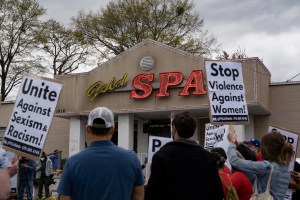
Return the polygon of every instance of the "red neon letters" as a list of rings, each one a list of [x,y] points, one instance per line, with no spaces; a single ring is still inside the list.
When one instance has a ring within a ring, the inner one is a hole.
[[[139,74],[133,79],[132,84],[132,85],[135,89],[131,91],[130,99],[131,98],[141,99],[146,98],[151,95],[153,88],[151,84],[154,79],[154,74]],[[194,87],[193,95],[199,95],[206,94],[207,92],[204,87],[203,73],[202,70],[194,70],[190,75],[183,89],[179,94],[181,96],[186,96],[190,95],[189,89]],[[181,84],[184,78],[182,73],[178,72],[166,72],[164,73],[160,73],[159,75],[161,79],[160,84],[159,90],[156,96],[159,97],[169,96],[168,89],[169,87],[173,87],[177,86]]]
[[[132,86],[136,88],[138,90],[131,90],[131,93],[130,98],[137,98],[139,99],[148,97],[152,92],[153,89],[151,84],[149,84],[153,81],[154,77],[154,74],[139,74],[134,78],[132,82]],[[143,92],[143,94],[139,95],[137,91],[139,90]],[[148,82],[142,82],[142,79],[144,79]]]
[[[170,95],[167,91],[169,86],[176,86],[182,83],[183,77],[182,73],[178,72],[167,72],[165,73],[160,73],[159,75],[161,78],[159,92],[155,95],[158,97],[168,96]]]

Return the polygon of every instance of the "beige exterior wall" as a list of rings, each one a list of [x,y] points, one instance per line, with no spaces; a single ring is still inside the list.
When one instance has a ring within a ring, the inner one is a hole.
[[[299,104],[300,100],[300,83],[279,83],[275,84],[271,84],[269,87],[269,94],[271,115],[256,115],[254,118],[254,124],[255,137],[261,139],[265,133],[267,133],[269,125],[273,125],[294,133],[298,134],[300,140],[300,125],[299,121],[300,117],[300,108]],[[298,139],[298,149],[297,147],[296,157],[300,157],[300,144]]]
[[[300,138],[300,121],[299,123],[300,117],[300,82],[296,83],[292,83],[272,84],[270,87],[270,103],[272,111],[270,118],[270,123],[276,126],[287,130],[296,133],[298,133]],[[300,144],[298,139],[298,144],[297,157],[300,157]]]
[[[0,108],[0,127],[4,127],[3,128],[7,127],[8,123],[12,113],[14,106],[14,102],[2,102]]]
[[[300,130],[300,125],[299,121],[300,117],[300,83],[296,84],[286,84],[276,85],[274,84],[270,86],[270,93],[272,113],[270,121],[270,123],[294,132],[299,132]]]
[[[255,62],[257,65],[255,71],[256,77],[255,75],[254,87],[256,95],[256,101],[263,107],[270,109],[269,89],[270,79],[270,74],[266,69],[260,60],[256,60]]]
[[[69,154],[69,140],[70,124],[68,119],[59,118],[57,117],[53,117],[53,120],[45,143],[44,150],[47,153],[51,153],[55,151],[53,150],[57,150],[62,151],[62,158],[68,158]]]
[[[204,82],[206,85],[205,62],[204,58],[196,57],[192,55],[151,40],[146,40],[121,54],[113,58],[90,72],[72,75],[55,76],[55,78],[63,82],[63,87],[58,104],[57,109],[66,111],[56,115],[66,117],[70,116],[87,115],[89,111],[98,106],[105,106],[117,113],[125,113],[152,112],[157,111],[194,109],[199,110],[197,117],[207,117],[209,105],[208,95],[202,95],[178,96],[182,88],[169,88],[170,97],[156,97],[157,89],[154,89],[151,95],[145,99],[130,99],[130,87],[135,76],[144,73],[148,74],[153,73],[155,77],[153,82],[159,84],[160,80],[159,73],[166,72],[181,72],[184,76],[185,81],[193,70],[202,70],[204,75]],[[269,113],[269,103],[268,94],[270,78],[270,73],[260,61],[256,58],[250,58],[252,59],[235,60],[242,63],[245,89],[247,102],[249,106],[249,112],[253,114]],[[114,76],[118,80],[122,78],[125,72],[129,75],[126,80],[128,90],[120,92],[115,91],[101,94],[91,102],[85,93],[88,88],[97,81],[101,81],[108,84]],[[146,72],[140,69],[140,60],[146,56],[154,57],[155,65],[151,70]]]

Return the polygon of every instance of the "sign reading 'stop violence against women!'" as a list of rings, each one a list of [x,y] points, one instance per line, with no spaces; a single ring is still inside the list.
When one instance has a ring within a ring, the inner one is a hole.
[[[242,67],[241,63],[237,62],[222,62],[206,61],[205,64],[206,68],[207,84],[209,96],[210,104],[210,111],[211,123],[228,124],[239,124],[248,123],[248,112],[245,94],[244,84],[243,80]]]
[[[41,155],[47,134],[49,130],[59,96],[62,86],[60,83],[52,82],[47,79],[36,77],[25,76],[22,81],[11,117],[4,136],[3,144],[3,148],[12,151],[20,155],[31,158],[37,158]]]

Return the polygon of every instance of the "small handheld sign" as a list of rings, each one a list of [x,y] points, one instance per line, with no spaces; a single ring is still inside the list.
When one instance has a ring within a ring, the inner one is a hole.
[[[62,86],[62,84],[50,81],[52,79],[24,76],[22,81],[11,117],[4,136],[3,145],[4,149],[14,152],[19,155],[34,159],[36,159],[40,157],[51,123]]]
[[[204,148],[207,149],[215,148],[216,147],[220,147],[226,150],[227,151],[229,144],[229,142],[227,138],[229,130],[229,125],[219,125],[205,124],[205,135]]]
[[[243,124],[248,123],[249,120],[243,80],[242,67],[241,63],[237,62],[229,62],[205,61],[206,70],[208,91],[209,95],[210,107],[210,115],[212,124]]]
[[[152,158],[155,153],[163,146],[167,143],[172,141],[172,138],[159,137],[155,136],[149,136],[149,140],[148,153],[148,163],[152,163]]]

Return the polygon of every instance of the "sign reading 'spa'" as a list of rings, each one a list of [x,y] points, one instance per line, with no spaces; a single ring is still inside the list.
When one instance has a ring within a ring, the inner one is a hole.
[[[228,124],[232,123],[239,124],[248,122],[248,112],[245,94],[244,82],[243,81],[242,67],[241,63],[237,62],[224,62],[206,61],[205,63],[206,69],[207,83],[210,105],[210,111],[211,123]]]
[[[53,82],[48,79],[43,79],[36,77],[31,77],[25,76],[22,81],[11,117],[4,136],[3,144],[3,148],[17,153],[17,154],[31,158],[37,158],[41,155],[47,134],[49,130],[59,96],[62,86],[60,83]]]

